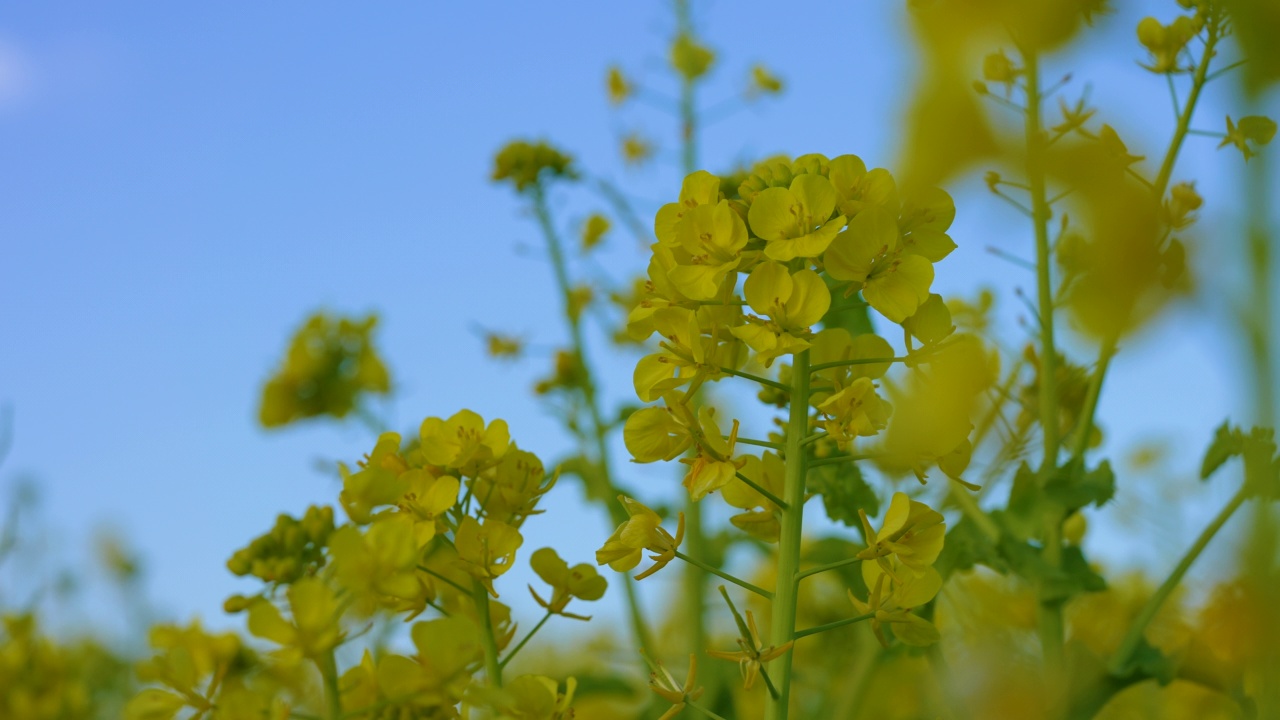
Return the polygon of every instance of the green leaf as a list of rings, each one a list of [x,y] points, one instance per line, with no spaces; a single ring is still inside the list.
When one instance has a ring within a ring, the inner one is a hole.
[[[828,517],[847,526],[861,529],[861,523],[858,511],[860,507],[870,516],[878,515],[880,507],[878,497],[865,481],[858,466],[852,463],[823,466],[814,469],[809,478],[809,487],[822,496],[823,505]]]
[[[1045,492],[1048,499],[1060,505],[1067,515],[1090,504],[1100,507],[1113,498],[1115,493],[1115,475],[1108,461],[1104,461],[1094,469],[1077,476],[1082,460],[1075,460],[1062,467],[1046,485]]]
[[[1237,125],[1238,131],[1245,139],[1253,142],[1260,146],[1268,144],[1276,135],[1277,127],[1276,121],[1264,116],[1247,116],[1240,118]]]
[[[1018,541],[1024,541],[1039,536],[1042,527],[1045,507],[1043,494],[1039,488],[1036,474],[1024,461],[1015,474],[1006,509],[992,512],[992,517],[999,523],[1007,534]]]
[[[1208,479],[1211,475],[1231,458],[1243,453],[1244,434],[1237,428],[1230,427],[1229,422],[1225,422],[1216,429],[1214,437],[1203,459],[1200,474],[1202,480]]]
[[[1055,568],[1043,559],[1041,548],[1009,537],[1001,538],[999,546],[1000,553],[1015,573],[1037,586],[1043,601],[1065,600],[1083,592],[1098,592],[1106,589],[1105,580],[1090,567],[1079,548],[1069,547],[1063,550],[1061,567]]]
[[[1152,645],[1143,637],[1134,651],[1125,667],[1122,677],[1146,678],[1153,678],[1162,686],[1167,685],[1175,679],[1177,669],[1174,661],[1157,648]]]

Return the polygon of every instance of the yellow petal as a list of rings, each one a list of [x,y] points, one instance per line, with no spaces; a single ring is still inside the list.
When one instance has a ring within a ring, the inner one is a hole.
[[[865,282],[872,269],[873,261],[896,247],[898,239],[898,229],[896,219],[886,211],[878,207],[859,213],[850,220],[845,230],[837,235],[823,257],[824,265],[828,273],[837,280],[857,282]]]
[[[815,271],[804,269],[792,274],[793,288],[786,305],[786,324],[793,328],[806,328],[819,322],[830,306],[831,302],[830,292],[821,278]]]
[[[794,286],[792,276],[783,265],[775,262],[763,262],[752,270],[744,285],[744,295],[750,307],[759,314],[773,316],[778,315],[791,296]]]
[[[916,255],[904,255],[896,259],[883,273],[879,270],[868,280],[863,288],[863,296],[870,305],[891,321],[899,323],[914,314],[921,303],[927,300],[934,273],[932,264],[924,258]]]

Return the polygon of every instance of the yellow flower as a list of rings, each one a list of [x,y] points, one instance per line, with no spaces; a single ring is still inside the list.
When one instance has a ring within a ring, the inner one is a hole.
[[[682,483],[689,493],[691,500],[696,501],[700,500],[708,494],[723,487],[734,479],[739,465],[732,460],[739,425],[738,421],[734,420],[728,439],[723,437],[714,416],[714,409],[704,405],[699,411],[699,421],[700,431],[698,446],[699,451],[697,457],[681,459],[680,461],[691,466]]]
[[[1180,16],[1167,26],[1163,25],[1153,17],[1147,17],[1140,21],[1137,27],[1137,36],[1140,42],[1151,54],[1151,64],[1142,66],[1153,72],[1164,74],[1179,70],[1178,57],[1186,46],[1199,32],[1203,25],[1203,21],[1200,17]]]
[[[756,64],[751,69],[751,79],[747,91],[748,99],[763,95],[772,95],[781,93],[783,89],[783,82],[762,65]]]
[[[600,244],[611,227],[611,223],[606,216],[598,213],[592,213],[583,224],[581,235],[581,247],[584,252],[592,250]]]
[[[608,71],[607,80],[607,85],[609,100],[611,104],[618,105],[626,101],[631,95],[633,91],[631,83],[617,66],[611,66]]]
[[[872,207],[878,207],[896,216],[899,210],[899,198],[896,182],[890,173],[881,167],[868,171],[863,161],[855,155],[842,155],[830,160],[828,177],[838,196],[837,211],[850,219],[865,209]]]
[[[651,158],[655,151],[653,143],[636,132],[632,132],[623,137],[621,147],[623,158],[628,165],[638,165],[642,164]]]
[[[564,693],[560,692],[559,683],[552,678],[538,675],[520,675],[504,684],[500,691],[492,693],[494,697],[491,706],[500,720],[567,720],[575,716],[571,707],[576,688],[576,679],[568,678]]]
[[[688,81],[696,80],[705,74],[709,69],[715,58],[714,53],[709,49],[697,42],[697,40],[687,33],[683,33],[677,36],[670,49],[670,62],[673,68]]]
[[[460,486],[459,478],[449,475],[435,476],[425,469],[413,469],[400,476],[406,487],[397,504],[399,512],[411,518],[416,548],[423,548],[443,529],[441,520],[445,513],[457,503]]]
[[[387,599],[412,600],[426,593],[426,589],[417,578],[416,569],[420,545],[415,541],[413,519],[398,513],[389,518],[375,523],[363,534],[355,526],[349,525],[340,528],[331,536],[329,546],[337,581],[361,603],[361,610],[366,614],[371,614]]]
[[[341,642],[343,635],[340,625],[341,608],[332,589],[319,578],[302,578],[288,588],[286,592],[293,621],[286,620],[276,606],[266,598],[258,598],[249,606],[248,629],[255,636],[271,640],[285,647],[287,653],[314,659],[331,650]]]
[[[471,481],[472,496],[480,500],[486,518],[500,520],[517,527],[531,514],[535,514],[538,501],[555,485],[556,476],[547,477],[541,461],[535,454],[517,448],[514,443],[496,467]]]
[[[376,672],[377,691],[385,698],[403,698],[406,705],[416,708],[437,708],[438,715],[432,713],[427,716],[449,717],[472,681],[471,669],[484,653],[479,629],[472,619],[459,615],[413,624],[411,636],[418,653],[412,658],[392,654],[382,657],[378,662]]]
[[[663,568],[673,559],[684,535],[684,513],[679,514],[677,533],[674,537],[661,526],[661,518],[652,510],[637,501],[624,496],[618,496],[630,518],[618,527],[596,554],[597,565],[607,564],[616,571],[628,572],[639,564],[646,549],[654,553],[651,558],[656,563],[647,570],[636,576],[637,580],[643,579]]]
[[[767,322],[755,317],[748,318],[748,324],[732,328],[731,333],[740,339],[756,352],[759,361],[767,367],[779,356],[802,351],[808,348],[808,328],[819,321],[829,308],[831,300],[829,291],[819,275],[811,270],[803,269],[790,274],[782,264],[774,262],[764,262],[754,268],[744,285],[744,294],[748,303],[753,310],[770,318]]]
[[[714,205],[719,202],[721,195],[721,183],[719,178],[706,171],[697,171],[689,175],[683,180],[681,190],[676,202],[663,205],[656,214],[654,227],[656,237],[660,243],[669,246],[678,245],[677,226],[686,213],[701,205]]]
[[[817,406],[819,411],[826,416],[822,424],[832,439],[845,449],[858,436],[873,436],[886,426],[891,410],[890,405],[879,397],[871,380],[866,377],[859,377],[848,386],[838,390]]]
[[[770,187],[756,195],[748,212],[748,220],[755,235],[767,241],[764,252],[770,259],[786,262],[798,257],[812,258],[822,255],[845,223],[844,215],[832,217],[837,203],[836,191],[828,179],[820,175],[806,173],[796,176],[788,188]]]
[[[907,575],[917,577],[927,574],[943,547],[945,528],[944,516],[922,503],[911,499],[905,493],[897,492],[893,496],[880,530],[876,532],[871,526],[864,510],[859,509],[868,548],[858,553],[859,558],[876,561],[880,569],[898,581],[902,580],[901,574],[895,572],[895,566],[905,570]],[[892,564],[890,556],[898,561],[899,565]],[[868,572],[864,563],[864,575]]]
[[[523,541],[521,534],[514,527],[495,519],[486,519],[483,525],[474,518],[467,515],[459,524],[454,540],[458,555],[457,566],[479,580],[494,597],[499,597],[491,582],[512,567],[516,553]]]
[[[376,508],[393,504],[398,501],[407,488],[407,483],[400,477],[409,471],[409,466],[400,453],[401,437],[398,433],[388,432],[380,435],[373,450],[359,463],[361,469],[352,474],[344,464],[338,465],[344,488],[338,498],[352,521],[361,524],[369,523]]]
[[[688,428],[677,419],[669,409],[662,407],[646,407],[638,410],[629,416],[624,426],[624,441],[635,462],[646,463],[662,460],[669,461],[680,455],[691,445],[693,438]]]
[[[915,313],[901,323],[904,330],[927,345],[934,344],[949,336],[955,329],[952,323],[950,311],[941,296],[937,294],[930,294],[927,300],[920,304]]]
[[[1021,74],[1021,69],[1017,68],[1002,51],[987,55],[983,61],[983,77],[985,81],[1012,85]]]
[[[461,410],[446,421],[435,417],[425,419],[420,427],[421,450],[427,463],[441,467],[474,469],[481,465],[491,464],[506,452],[510,440],[507,424],[502,419],[494,420],[486,427],[482,417],[469,410]]]
[[[282,426],[298,420],[325,415],[343,418],[354,409],[364,394],[386,394],[391,390],[388,371],[372,345],[371,335],[378,319],[373,315],[359,321],[346,318],[333,318],[320,312],[308,319],[291,341],[284,365],[264,387],[259,417],[262,426],[270,428]]]
[[[147,683],[158,683],[176,692],[155,688],[144,690],[132,699],[125,710],[127,720],[150,720],[154,718],[170,718],[189,700],[199,698],[209,702],[215,689],[211,684],[211,677],[225,677],[235,666],[245,666],[248,657],[240,639],[232,633],[213,634],[204,630],[196,620],[186,627],[159,623],[150,630],[149,642],[158,654],[138,664],[137,671],[138,679]],[[50,684],[58,677],[58,670],[48,665],[57,659],[46,652],[23,652],[37,640],[31,616],[5,617],[5,649],[8,661],[20,663],[51,690],[62,690],[65,694],[62,698],[66,705],[74,704],[68,688]],[[11,709],[5,698],[0,700],[0,709]]]
[[[485,335],[486,351],[490,357],[502,359],[511,359],[518,358],[523,352],[523,341],[519,338],[491,332]]]
[[[870,593],[868,602],[864,603],[848,591],[848,598],[860,614],[872,614],[871,625],[874,633],[882,646],[888,647],[888,642],[883,632],[883,624],[891,624],[896,637],[905,644],[917,646],[927,646],[939,641],[939,635],[932,623],[912,613],[911,609],[923,605],[936,596],[942,585],[942,579],[939,573],[931,567],[918,577],[902,572],[903,582],[893,581],[891,575],[879,572],[878,564],[863,562],[863,571]]]
[[[522,140],[512,142],[502,148],[495,157],[495,163],[491,178],[495,182],[510,181],[518,192],[525,192],[547,177],[576,178],[576,172],[572,166],[572,158],[545,142],[532,143]]]
[[[693,300],[710,300],[716,297],[727,275],[736,268],[741,251],[748,241],[748,235],[741,217],[731,209],[727,201],[722,200],[714,205],[700,205],[684,213],[675,226],[674,239],[682,253],[675,257],[677,266],[668,273],[671,280],[682,293]]]
[[[580,620],[590,620],[588,617],[565,612],[565,607],[574,598],[590,601],[599,600],[607,589],[607,580],[599,575],[595,567],[584,563],[571,567],[551,548],[543,548],[533,553],[530,559],[530,565],[543,581],[552,587],[552,593],[549,601],[544,601],[530,585],[530,591],[539,605],[553,613]]]
[[[766,542],[777,542],[780,534],[779,507],[761,493],[736,476],[722,488],[722,498],[730,506],[748,511],[730,517],[731,523],[748,534]],[[767,451],[760,457],[749,455],[744,457],[739,472],[777,497],[782,497],[785,481],[785,465],[777,454]]]
[[[862,211],[849,222],[848,227],[835,238],[823,258],[824,265],[829,275],[835,279],[854,283],[854,289],[860,285],[863,296],[870,305],[891,321],[900,323],[915,313],[922,302],[927,301],[934,274],[931,260],[923,255],[905,251],[899,244],[899,231],[896,219],[882,208],[874,207]]]

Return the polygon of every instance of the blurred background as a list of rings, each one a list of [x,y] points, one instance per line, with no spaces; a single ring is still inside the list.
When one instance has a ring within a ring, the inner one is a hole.
[[[335,462],[354,463],[377,437],[367,421],[306,422],[269,432],[256,422],[261,392],[295,332],[313,311],[381,317],[374,336],[393,378],[393,397],[369,408],[377,423],[412,435],[423,418],[468,408],[509,422],[513,439],[551,463],[573,444],[532,390],[564,340],[559,301],[534,223],[522,199],[489,181],[494,153],[512,138],[547,139],[575,157],[583,171],[623,189],[643,224],[680,190],[677,123],[663,105],[676,89],[664,65],[674,21],[664,5],[644,3],[414,3],[358,10],[347,4],[290,1],[266,4],[46,3],[7,7],[0,15],[0,391],[6,454],[0,467],[0,506],[24,549],[0,569],[0,600],[13,607],[39,607],[56,628],[123,636],[132,621],[115,608],[141,605],[154,617],[240,626],[221,612],[222,598],[251,586],[225,570],[226,558],[283,513],[330,501],[340,487]],[[1244,259],[1244,162],[1208,138],[1192,137],[1173,176],[1192,181],[1207,201],[1190,250],[1195,291],[1122,346],[1098,411],[1107,449],[1121,475],[1115,511],[1093,523],[1088,554],[1115,569],[1146,569],[1158,577],[1233,488],[1194,479],[1214,426],[1256,416],[1238,318]],[[871,166],[897,167],[903,155],[903,125],[918,69],[904,3],[848,3],[784,10],[774,2],[694,2],[693,22],[718,59],[702,94],[698,165],[719,173],[776,153],[858,154]],[[1159,158],[1175,121],[1164,83],[1137,65],[1145,55],[1132,30],[1141,16],[1173,17],[1173,3],[1123,2],[1082,41],[1044,61],[1046,79],[1071,73],[1066,98],[1090,87],[1090,100],[1136,154]],[[1026,220],[986,191],[979,165],[945,185],[957,201],[956,252],[941,265],[935,292],[973,298],[983,286],[995,290],[1009,348],[1027,342],[1029,314],[1015,290],[1035,291],[1033,274],[996,254],[1033,257]],[[606,517],[574,492],[555,492],[526,528],[526,549],[554,545],[570,563],[588,561],[610,529]],[[584,272],[622,284],[645,270],[645,244],[618,222]],[[607,345],[604,330],[591,325],[592,353],[609,407],[634,402],[630,379],[636,355]],[[626,464],[618,443],[619,477],[649,499],[674,498],[680,484],[670,468]],[[576,190],[552,194],[557,223],[571,241],[589,213],[610,210],[603,196]],[[1195,124],[1214,130],[1243,103],[1230,81],[1210,85]],[[608,104],[605,73],[616,63],[650,92],[619,109]],[[743,99],[754,63],[763,63],[786,84],[780,97]],[[491,330],[523,339],[526,358],[506,363],[487,357],[484,335]],[[103,554],[139,567],[132,598],[118,598]],[[625,162],[619,146],[633,132],[653,143],[655,156],[639,166]],[[1204,581],[1233,544],[1219,541],[1191,575]],[[1091,343],[1067,331],[1065,345],[1082,363],[1094,355]],[[612,593],[595,611],[607,620],[620,614],[620,594]],[[514,590],[516,617],[531,618],[536,608]],[[669,575],[640,585],[651,598],[662,592]],[[518,566],[508,582],[517,589],[533,574]]]

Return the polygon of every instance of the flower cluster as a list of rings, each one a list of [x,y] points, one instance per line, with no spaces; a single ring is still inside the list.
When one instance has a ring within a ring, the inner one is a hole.
[[[693,500],[730,486],[751,459],[734,456],[738,421],[724,424],[709,407],[695,413],[689,400],[704,383],[740,373],[750,362],[768,368],[781,358],[809,350],[820,383],[810,397],[816,423],[845,450],[859,438],[873,437],[886,427],[892,410],[875,385],[896,359],[890,343],[871,333],[855,336],[839,326],[814,332],[836,303],[861,293],[862,301],[931,349],[954,331],[942,298],[930,293],[935,265],[956,247],[946,232],[956,211],[949,195],[937,188],[901,194],[890,172],[879,168],[870,170],[855,156],[806,155],[790,162],[772,161],[758,166],[728,195],[720,178],[703,171],[687,176],[677,201],[661,207],[655,221],[656,240],[643,295],[628,317],[628,333],[638,341],[658,334],[659,348],[639,361],[634,374],[635,393],[644,402],[662,399],[665,406],[646,407],[629,416],[623,436],[636,462],[668,461],[693,448],[684,484]],[[774,534],[770,502],[756,502],[749,485],[735,486],[725,498],[751,515],[737,519],[766,538]]]
[[[340,467],[343,485],[338,500],[348,520],[337,524],[331,507],[310,507],[300,520],[282,514],[273,529],[234,554],[227,566],[238,575],[254,575],[265,583],[260,594],[230,597],[225,606],[231,612],[246,612],[249,633],[276,646],[273,653],[258,659],[233,635],[210,635],[198,627],[158,629],[152,643],[159,653],[142,667],[141,679],[152,684],[130,703],[129,718],[171,718],[185,707],[219,716],[286,718],[296,709],[313,715],[317,693],[305,686],[306,666],[314,666],[325,680],[329,716],[363,716],[378,709],[377,716],[457,718],[460,706],[483,708],[505,718],[570,718],[574,681],[562,693],[558,681],[539,676],[521,676],[502,687],[501,668],[525,643],[511,647],[516,630],[509,607],[499,602],[495,582],[513,567],[524,540],[519,529],[554,483],[539,459],[511,442],[506,423],[463,410],[448,418],[427,418],[410,445],[395,433],[384,433],[356,468]],[[571,567],[546,547],[533,554],[532,567],[551,586],[550,601],[535,595],[550,614],[586,619],[567,610],[572,600],[593,601],[602,597],[608,584],[590,564]],[[417,622],[410,628],[416,655],[366,654],[360,664],[339,673],[334,650],[355,638],[350,626],[378,615],[413,620],[426,613],[436,617]],[[486,683],[476,677],[483,666]]]
[[[388,371],[372,344],[371,336],[377,322],[375,315],[359,320],[331,317],[321,312],[311,316],[292,339],[282,367],[265,385],[259,412],[260,421],[264,427],[279,427],[298,420],[326,415],[343,418],[355,409],[364,394],[387,394],[391,389]]]

